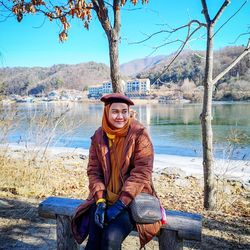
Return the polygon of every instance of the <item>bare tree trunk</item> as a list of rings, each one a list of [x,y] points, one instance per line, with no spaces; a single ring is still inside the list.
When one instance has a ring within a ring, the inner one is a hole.
[[[101,1],[96,1],[92,0],[93,5],[96,12],[99,20],[106,34],[108,40],[109,46],[110,71],[110,75],[113,89],[113,92],[121,93],[124,91],[123,90],[120,78],[119,52],[120,25],[121,21],[120,18],[120,1],[118,0],[114,0],[113,3],[113,15],[114,20],[112,26],[109,19],[108,10],[106,6],[104,1],[100,0]]]
[[[109,48],[110,66],[110,75],[112,83],[113,91],[113,92],[118,93],[123,93],[123,89],[121,83],[120,77],[119,60],[119,33],[117,33],[113,28],[110,32],[110,36],[108,38],[109,44]]]
[[[214,170],[213,147],[213,135],[211,122],[212,120],[212,104],[213,82],[213,24],[209,21],[207,28],[207,41],[206,58],[206,62],[204,84],[204,91],[203,108],[201,116],[202,133],[203,155],[203,160],[204,182],[204,207],[207,209],[212,210],[215,208],[214,189]]]

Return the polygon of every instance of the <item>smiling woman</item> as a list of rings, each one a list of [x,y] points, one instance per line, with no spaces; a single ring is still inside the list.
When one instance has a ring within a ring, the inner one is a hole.
[[[109,121],[111,124],[112,125],[117,128],[122,128],[126,123],[129,117],[129,108],[127,104],[123,103],[112,103],[109,109]]]
[[[102,121],[102,126],[97,130],[93,136],[89,154],[89,161],[87,171],[89,182],[89,193],[88,201],[79,207],[72,221],[72,230],[78,243],[80,243],[89,235],[88,241],[85,249],[107,249],[119,250],[123,241],[135,227],[139,233],[140,241],[142,247],[154,237],[158,232],[161,226],[161,220],[147,224],[138,224],[133,220],[129,206],[132,200],[140,193],[147,193],[156,196],[156,193],[153,187],[152,180],[153,161],[154,155],[152,143],[144,126],[134,119],[129,117],[129,107],[134,104],[129,98],[121,94],[115,93],[102,97],[101,100],[105,104]]]

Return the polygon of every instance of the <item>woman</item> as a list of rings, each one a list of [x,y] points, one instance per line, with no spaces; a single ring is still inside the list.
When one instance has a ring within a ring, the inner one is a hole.
[[[88,241],[85,249],[97,250],[102,249],[117,250],[121,249],[122,242],[135,227],[139,233],[141,248],[154,237],[158,232],[161,226],[161,222],[159,221],[153,224],[136,224],[132,219],[129,208],[129,204],[137,194],[143,192],[155,195],[152,185],[153,149],[151,141],[145,128],[139,122],[132,118],[130,118],[129,107],[134,104],[129,98],[121,94],[115,93],[106,95],[100,99],[105,104],[102,121],[102,126],[97,130],[93,136],[89,154],[89,161],[87,171],[89,179],[89,189],[90,193],[86,203],[80,206],[72,220],[72,231],[77,242],[81,243],[89,233]]]

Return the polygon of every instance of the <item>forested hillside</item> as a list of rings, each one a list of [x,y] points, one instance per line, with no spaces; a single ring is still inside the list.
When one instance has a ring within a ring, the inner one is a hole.
[[[85,63],[73,65],[55,65],[51,67],[34,67],[30,68],[26,67],[0,68],[0,94],[8,95],[11,94],[21,94],[19,95],[35,94],[45,92],[63,87],[65,88],[72,89],[82,90],[88,86],[101,83],[101,82],[109,79],[109,67],[104,64],[97,63],[93,62],[88,62],[90,63]]]
[[[100,64],[93,62],[73,65],[55,65],[51,67],[36,67],[30,68],[26,67],[4,68],[0,68],[0,95],[18,94],[23,95],[40,93],[64,87],[64,88],[82,90],[88,86],[98,84],[110,79],[109,74],[109,67],[104,64]],[[189,50],[183,52],[167,70],[164,70],[171,60],[174,55],[160,56],[134,60],[120,66],[124,80],[130,77],[149,78],[152,85],[157,87],[170,88],[170,89],[177,88],[184,92],[188,90],[189,92],[202,85],[202,80],[204,76],[205,56],[205,51],[193,51]],[[215,91],[215,99],[229,99],[238,100],[250,98],[250,57],[246,56],[217,84]],[[214,77],[223,70],[231,61],[237,57],[244,48],[239,47],[226,47],[214,53]]]
[[[184,51],[175,61],[168,70],[164,71],[164,69],[170,62],[174,55],[170,55],[164,58],[154,66],[144,71],[137,73],[137,77],[142,78],[148,77],[151,81],[151,84],[157,81],[165,83],[172,82],[177,83],[182,81],[187,78],[193,81],[197,86],[202,85],[202,80],[204,75],[205,57],[205,51],[189,51]],[[242,47],[226,47],[218,51],[215,51],[214,58],[214,77],[222,70],[227,67],[230,62],[237,57],[244,48]],[[250,57],[247,56],[237,64],[220,82],[229,81],[233,78],[245,78],[250,80]]]
[[[205,51],[184,51],[167,70],[165,70],[167,65],[169,64],[174,55],[167,56],[151,68],[142,72],[138,72],[136,76],[139,78],[149,78],[152,85],[159,89],[159,93],[163,93],[164,95],[168,92],[174,90],[182,91],[184,98],[185,98],[195,102],[201,102],[203,96],[202,81],[204,76],[205,58]],[[218,82],[214,88],[214,100],[250,100],[250,57],[249,55],[245,57],[232,69]],[[226,47],[218,51],[215,51],[214,56],[214,65],[213,74],[214,78],[233,61],[241,52],[245,48],[241,47]]]

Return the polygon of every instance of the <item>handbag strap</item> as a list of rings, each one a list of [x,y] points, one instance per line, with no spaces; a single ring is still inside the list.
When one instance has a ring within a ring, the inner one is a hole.
[[[152,176],[151,174],[151,187],[154,195],[160,200],[158,196],[154,187]]]

